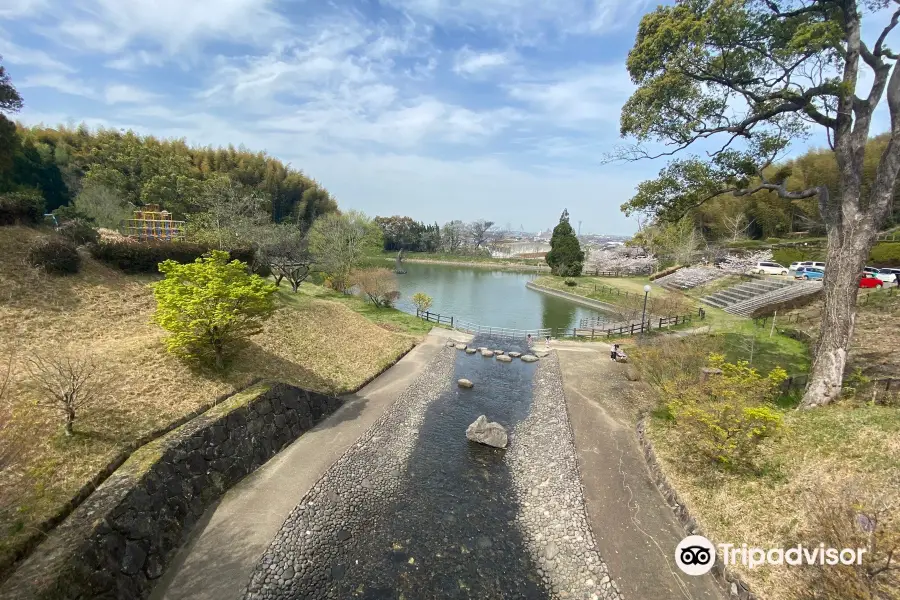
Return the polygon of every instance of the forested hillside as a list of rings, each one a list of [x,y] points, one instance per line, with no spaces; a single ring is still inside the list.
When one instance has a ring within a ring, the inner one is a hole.
[[[749,238],[754,239],[778,238],[801,233],[811,236],[823,236],[825,232],[824,223],[820,215],[816,199],[784,200],[772,191],[762,191],[742,197],[726,194],[713,199],[700,206],[687,211],[688,220],[707,241],[736,241]],[[829,149],[813,149],[795,159],[769,168],[764,171],[769,180],[785,178],[787,190],[798,190],[825,184],[834,198],[838,195],[838,171],[834,153]],[[869,139],[863,172],[863,197],[867,197],[879,161],[889,139],[885,134]],[[900,224],[900,190],[895,190],[892,214],[885,226],[890,227]],[[623,206],[624,211],[639,213],[643,211],[642,197],[638,195]],[[658,215],[664,219],[669,215]]]
[[[242,147],[234,148],[189,147],[183,140],[164,140],[116,130],[90,130],[83,125],[76,128],[16,127],[0,114],[0,193],[37,190],[44,198],[46,211],[50,212],[71,202],[86,188],[113,194],[125,205],[157,204],[181,218],[202,208],[197,204],[211,185],[222,185],[222,177],[226,176],[232,185],[263,196],[274,221],[290,220],[308,225],[318,216],[336,210],[337,204],[324,188],[298,170],[262,152],[252,152]]]

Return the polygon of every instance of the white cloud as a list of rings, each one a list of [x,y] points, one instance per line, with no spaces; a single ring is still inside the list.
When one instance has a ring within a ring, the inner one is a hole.
[[[551,26],[564,33],[600,33],[620,26],[647,5],[647,0],[421,0],[384,0],[384,2],[410,14],[421,16],[436,22],[466,27],[472,26],[521,33],[531,33]]]
[[[561,125],[580,126],[586,122],[602,124],[617,123],[622,105],[634,89],[624,66],[589,65],[561,73],[553,77],[513,83],[506,86],[511,97],[524,103],[541,112],[544,118]]]
[[[150,66],[160,66],[165,63],[165,59],[161,54],[148,52],[144,50],[130,53],[124,53],[118,58],[105,62],[104,66],[111,69],[130,71],[137,70],[143,67]]]
[[[53,70],[72,73],[76,70],[64,63],[52,57],[44,51],[19,46],[10,41],[6,32],[0,29],[0,34],[7,38],[0,48],[4,61],[14,65],[35,67],[44,70]]]
[[[15,18],[28,15],[32,15],[40,12],[46,8],[48,3],[47,0],[4,0],[0,7],[0,18]]]
[[[24,88],[48,88],[70,95],[91,98],[96,98],[98,93],[89,85],[81,80],[58,73],[50,73],[41,73],[29,76],[20,81],[18,86]]]
[[[513,62],[514,58],[512,54],[508,52],[489,51],[487,52],[478,52],[473,50],[468,47],[464,47],[457,53],[454,68],[454,72],[463,75],[475,75],[484,71],[488,71],[509,65]]]
[[[287,28],[287,21],[273,9],[273,0],[161,0],[74,0],[70,3],[59,2],[60,21],[47,33],[77,48],[108,53],[117,53],[138,42],[150,44],[171,54],[193,50],[206,42],[224,40],[262,45],[271,43],[274,35]]]
[[[109,104],[118,104],[122,103],[143,104],[151,102],[160,98],[160,95],[125,84],[112,84],[107,86],[104,92],[104,100]]]

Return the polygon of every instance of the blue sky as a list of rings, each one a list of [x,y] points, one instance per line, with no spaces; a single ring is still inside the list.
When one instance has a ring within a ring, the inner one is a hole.
[[[371,215],[405,214],[425,221],[484,218],[533,230],[552,226],[566,207],[584,232],[630,234],[637,226],[618,211],[640,181],[655,176],[662,163],[601,165],[602,155],[618,144],[619,109],[633,89],[623,64],[642,14],[656,4],[639,0],[83,0],[0,0],[0,53],[27,105],[18,118],[27,123],[64,123],[125,128],[204,145],[240,144],[278,156],[324,184],[345,208],[360,209]]]

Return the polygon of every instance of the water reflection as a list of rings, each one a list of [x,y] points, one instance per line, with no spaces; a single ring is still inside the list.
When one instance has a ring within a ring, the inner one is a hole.
[[[515,523],[519,508],[512,494],[512,476],[504,461],[505,451],[474,444],[465,438],[465,428],[481,414],[504,425],[509,431],[530,412],[531,382],[536,366],[518,361],[507,363],[459,352],[453,378],[465,377],[477,383],[472,390],[461,390],[454,386],[431,404],[427,410],[416,445],[408,465],[408,478],[391,506],[386,507],[378,525],[359,542],[359,564],[348,569],[338,566],[339,579],[333,576],[330,588],[337,598],[405,599],[432,598],[495,600],[508,599],[543,600],[548,597]],[[515,344],[482,338],[472,343],[507,350],[525,350],[521,341]]]
[[[569,328],[577,326],[582,318],[603,316],[604,313],[526,288],[524,283],[540,275],[532,272],[498,271],[487,269],[412,263],[405,263],[407,274],[398,276],[401,295],[398,307],[409,312],[416,312],[409,298],[417,292],[423,292],[433,297],[434,301],[431,311],[437,313],[488,326],[530,329],[545,327],[558,328]]]

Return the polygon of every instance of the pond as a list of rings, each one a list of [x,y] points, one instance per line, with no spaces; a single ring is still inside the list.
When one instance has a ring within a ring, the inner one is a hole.
[[[401,294],[396,308],[415,314],[415,307],[411,301],[412,295],[418,292],[426,293],[434,299],[431,312],[486,326],[522,329],[553,328],[570,328],[579,326],[581,319],[595,317],[615,317],[609,314],[526,288],[525,283],[538,277],[541,273],[464,267],[436,264],[404,263],[407,274],[397,276]]]

